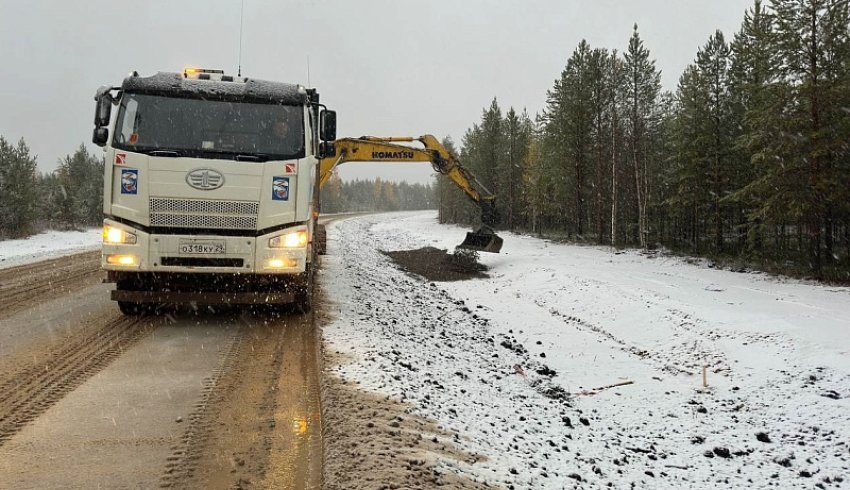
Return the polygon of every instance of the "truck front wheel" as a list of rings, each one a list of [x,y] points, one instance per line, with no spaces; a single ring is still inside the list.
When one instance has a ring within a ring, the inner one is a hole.
[[[118,301],[119,309],[123,315],[130,316],[138,316],[150,311],[150,307],[144,303],[131,302],[125,301]]]
[[[306,291],[302,292],[298,292],[296,295],[296,300],[294,304],[295,310],[300,313],[309,313],[312,307],[312,293],[311,288]]]

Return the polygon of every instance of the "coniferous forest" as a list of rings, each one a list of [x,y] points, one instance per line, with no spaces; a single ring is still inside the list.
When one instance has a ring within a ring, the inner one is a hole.
[[[504,228],[592,243],[649,248],[664,247],[684,253],[708,256],[783,272],[844,280],[850,278],[850,8],[848,0],[757,0],[745,14],[739,30],[729,37],[719,30],[710,36],[680,76],[675,92],[663,91],[655,61],[636,24],[623,51],[579,43],[546,96],[545,110],[533,117],[510,107],[505,113],[495,99],[463,137],[457,155],[496,196]],[[444,222],[475,223],[478,212],[450,183],[438,180],[440,219]]]
[[[352,212],[397,211],[432,209],[436,208],[436,202],[433,185],[411,184],[404,182],[393,182],[380,179],[344,181],[337,175],[333,174],[321,192],[321,209],[323,213]]]
[[[37,169],[37,160],[23,139],[13,145],[0,135],[0,238],[17,238],[27,236],[47,228],[74,229],[85,226],[98,226],[102,224],[103,190],[103,160],[88,152],[82,143],[75,152],[61,159],[56,170],[49,173],[40,173]]]

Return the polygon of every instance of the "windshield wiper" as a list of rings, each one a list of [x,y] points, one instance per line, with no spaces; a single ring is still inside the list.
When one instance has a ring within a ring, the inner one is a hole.
[[[183,150],[161,149],[143,151],[148,155],[156,157],[166,157],[175,158],[185,156],[213,158],[222,158],[233,159],[237,161],[250,162],[265,162],[270,160],[271,156],[267,154],[259,153],[244,154],[240,153],[224,151],[196,150]]]
[[[181,155],[177,151],[169,150],[153,150],[149,152],[149,156],[166,157],[170,157],[175,158]]]
[[[246,161],[263,162],[269,159],[268,155],[260,154],[253,154],[249,155],[243,154],[239,154],[235,156],[235,161]]]

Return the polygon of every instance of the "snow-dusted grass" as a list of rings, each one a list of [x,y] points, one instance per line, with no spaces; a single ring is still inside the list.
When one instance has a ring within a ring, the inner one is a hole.
[[[0,241],[0,268],[16,266],[60,256],[68,255],[88,250],[95,250],[101,245],[102,237],[100,228],[92,228],[81,231],[59,231],[51,230],[22,239],[6,240]]]
[[[507,234],[501,255],[482,254],[481,261],[490,267],[490,279],[434,284],[397,270],[379,250],[399,250],[433,246],[451,250],[463,240],[466,229],[437,225],[434,212],[359,217],[336,224],[330,231],[330,253],[323,272],[331,299],[336,301],[337,320],[323,331],[328,348],[351,354],[355,361],[337,369],[339,374],[361,386],[411,403],[418,415],[433,419],[459,435],[453,443],[489,459],[473,464],[442,461],[446,470],[514,488],[626,487],[632,484],[641,488],[787,488],[838,487],[850,483],[850,289],[815,285],[758,274],[742,274],[688,264],[677,258],[650,258],[636,252],[614,253],[607,248],[553,244],[536,238]],[[627,381],[635,384],[601,390],[597,388]],[[574,394],[566,401],[558,399],[562,390]],[[703,367],[709,387],[703,388]]]

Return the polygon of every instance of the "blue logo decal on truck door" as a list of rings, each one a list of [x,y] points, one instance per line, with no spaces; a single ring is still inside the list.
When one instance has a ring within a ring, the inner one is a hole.
[[[288,201],[289,195],[289,177],[273,177],[272,188],[272,200],[283,201]]]
[[[134,169],[121,169],[121,194],[127,194],[136,195],[138,190],[138,170]]]

